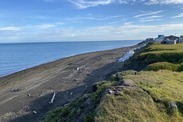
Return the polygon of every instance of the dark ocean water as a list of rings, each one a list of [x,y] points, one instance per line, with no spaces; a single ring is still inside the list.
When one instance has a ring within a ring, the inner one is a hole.
[[[129,46],[134,45],[140,42],[140,40],[133,40],[129,41],[108,41],[88,42],[64,42],[44,43],[22,43],[4,44],[0,44],[0,77],[25,69],[41,64],[56,60],[62,58],[84,53],[112,49],[116,48]]]

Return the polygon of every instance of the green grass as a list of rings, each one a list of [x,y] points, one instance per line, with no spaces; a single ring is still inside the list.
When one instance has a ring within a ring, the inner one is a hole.
[[[103,100],[99,106],[97,114],[94,119],[98,122],[183,122],[183,71],[183,54],[183,44],[171,45],[164,45],[156,43],[149,44],[142,52],[137,53],[124,65],[128,67],[132,66],[132,70],[135,67],[140,67],[145,71],[137,72],[130,70],[131,71],[119,72],[112,76],[112,80],[116,80],[121,82],[125,79],[132,79],[135,83],[134,87],[125,86],[118,88],[119,92],[120,92],[118,96],[106,94]],[[176,103],[177,107],[171,107],[170,104],[172,101]]]
[[[108,94],[106,94],[104,99],[99,106],[98,112],[95,118],[97,122],[179,122],[183,121],[183,96],[182,98],[183,92],[183,73],[173,72],[169,71],[165,71],[161,70],[163,71],[153,72],[155,71],[147,72],[141,72],[140,74],[136,75],[129,75],[123,76],[125,80],[126,79],[133,79],[133,81],[137,84],[133,87],[123,87],[119,89],[120,93],[120,95],[116,96]],[[174,110],[170,107],[170,103],[171,101],[175,101],[178,107],[178,108]]]
[[[183,44],[171,45],[163,45],[155,43],[150,44],[141,52],[136,53],[124,66],[132,66],[132,69],[135,67],[141,67],[142,71],[138,72],[134,70],[126,70],[128,71],[118,72],[111,76],[111,80],[94,84],[89,91],[84,95],[78,99],[73,101],[62,107],[54,110],[46,114],[43,121],[46,122],[72,122],[76,121],[89,122],[149,122],[183,122],[183,56]],[[109,94],[105,90],[109,88],[118,90],[119,95]],[[123,85],[125,79],[131,79],[126,81],[132,81],[132,86],[127,86]],[[172,101],[175,102],[177,107],[171,107],[170,104]]]
[[[85,94],[81,97],[71,102],[64,106],[51,111],[46,114],[43,119],[43,122],[75,122],[77,119],[77,121],[92,122],[94,121],[94,116],[95,110],[99,103],[103,93],[105,92],[106,88],[107,88],[113,84],[113,82],[109,81],[108,82],[104,81],[99,83],[93,85],[92,87],[96,87],[94,88],[94,92],[92,88],[91,88],[88,93]]]
[[[79,104],[87,100],[89,97],[90,96],[86,95],[82,97],[71,102],[71,103],[64,106],[60,108],[58,108],[54,110],[49,112],[44,116],[43,121],[44,122],[64,122],[69,121],[67,122],[71,121],[81,114],[81,109],[79,105],[81,105]]]
[[[183,62],[183,44],[171,45],[166,45],[153,44],[149,45],[142,53],[140,53],[138,58],[143,59],[144,59],[143,62],[148,64],[158,62],[165,62],[163,61],[173,63],[179,63]]]
[[[148,65],[144,70],[149,71],[153,71],[164,70],[177,71],[179,66],[176,64],[171,63],[167,62],[156,62],[158,63],[153,63]]]
[[[134,64],[137,68],[138,67],[142,66],[141,70],[142,69],[146,68],[146,70],[151,70],[156,71],[161,69],[165,69],[173,71],[183,71],[181,67],[182,66],[181,63],[183,63],[183,44],[170,45],[166,45],[162,44],[152,43],[153,44],[149,44],[143,51],[138,53],[127,62],[126,65],[130,66],[131,65],[133,66]],[[180,65],[180,69],[179,67]]]
[[[178,66],[177,71],[183,71],[183,63],[182,63]]]

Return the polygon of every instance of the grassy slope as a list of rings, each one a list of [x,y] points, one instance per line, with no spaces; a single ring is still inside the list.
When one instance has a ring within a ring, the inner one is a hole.
[[[183,69],[180,68],[180,66],[183,62],[183,44],[171,45],[151,44],[153,45],[151,45],[145,49],[142,53],[137,56],[137,60],[141,60],[143,59],[142,63],[144,63],[148,65],[146,69],[147,70],[153,70],[157,71],[159,69],[157,68],[164,69],[165,69],[173,71],[177,71],[177,70],[181,71],[182,70],[183,72]]]
[[[101,98],[106,89],[114,83],[111,81],[105,82],[107,81],[103,81],[103,82],[96,84],[93,85],[92,88],[90,88],[86,94],[79,98],[75,100],[70,103],[67,104],[62,107],[58,108],[55,110],[49,112],[43,119],[44,122],[78,122],[82,121],[89,122],[93,122],[94,120],[94,115],[96,107],[99,105]]]
[[[129,122],[127,121],[134,122],[170,122],[174,121],[174,122],[178,121],[179,122],[183,121],[183,96],[182,98],[183,92],[183,71],[182,73],[167,71],[160,71],[156,72],[152,71],[150,72],[142,72],[138,75],[127,75],[122,77],[125,79],[131,79],[135,82],[135,86],[131,87],[122,87],[119,89],[120,93],[120,95],[116,96],[108,94],[105,95],[105,98],[101,103],[99,107],[98,112],[96,116],[96,121],[99,122]],[[174,109],[170,107],[170,102],[172,101],[176,102],[178,108],[174,110]]]
[[[151,70],[155,71],[159,70],[157,68],[161,69],[165,69],[173,71],[183,71],[182,64],[183,66],[183,44],[171,45],[164,45],[156,43],[156,44],[153,43],[146,47],[142,52],[138,53],[133,57],[126,63],[126,67],[130,66],[129,69],[135,69],[139,70],[139,66],[141,71],[143,69],[146,67],[146,70]]]
[[[132,57],[126,65],[135,65],[137,66],[142,65],[145,70],[137,73],[130,71],[120,72],[113,75],[110,81],[103,82],[94,86],[95,90],[92,90],[79,99],[72,102],[63,107],[57,109],[50,112],[45,116],[44,120],[45,122],[68,121],[80,121],[91,122],[95,121],[100,122],[173,122],[183,122],[183,71],[183,51],[183,44],[173,45],[166,45],[152,44],[147,47],[141,52]],[[120,95],[109,94],[105,92],[107,88],[117,89]],[[135,83],[131,86],[124,86],[123,83],[124,79],[130,79]],[[170,104],[172,101],[176,103],[177,107],[171,107]],[[159,70],[161,69],[167,69],[165,70]]]

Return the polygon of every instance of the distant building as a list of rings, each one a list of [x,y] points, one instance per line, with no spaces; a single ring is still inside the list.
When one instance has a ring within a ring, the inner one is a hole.
[[[179,37],[178,37],[172,35],[165,37],[163,41],[160,43],[165,44],[177,44],[179,40]]]
[[[155,41],[154,38],[148,38],[144,41],[147,43],[154,42]]]
[[[162,44],[177,44],[177,39],[173,40],[167,38],[166,40],[165,38],[165,40],[160,43]]]
[[[178,40],[178,43],[183,43],[183,35],[181,35]]]
[[[164,42],[165,36],[163,35],[158,35],[158,38],[155,38],[156,43],[157,42],[160,42],[160,44],[163,40]]]
[[[183,35],[182,35],[179,37],[173,35],[167,36],[162,35],[158,35],[158,37],[154,39],[152,38],[148,38],[144,41],[148,43],[151,42],[155,42],[153,41],[158,42],[162,44],[172,44],[183,43]]]

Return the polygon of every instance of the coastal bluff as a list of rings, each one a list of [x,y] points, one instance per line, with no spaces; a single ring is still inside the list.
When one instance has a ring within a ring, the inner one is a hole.
[[[127,52],[133,48],[138,47],[138,45],[129,47],[97,52],[90,53],[78,55],[62,59],[52,62],[44,64],[28,69],[19,72],[0,78],[0,122],[24,122],[22,121],[30,122],[39,122],[46,113],[51,110],[61,106],[79,97],[93,84],[99,81],[106,79],[109,75],[117,70],[121,65],[117,60]],[[54,99],[51,104],[49,103],[52,98],[54,93],[56,93]]]

